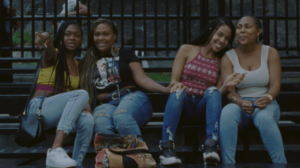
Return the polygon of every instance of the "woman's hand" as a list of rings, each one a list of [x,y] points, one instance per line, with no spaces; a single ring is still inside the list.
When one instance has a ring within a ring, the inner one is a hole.
[[[252,107],[252,102],[248,101],[249,100],[244,100],[242,103],[242,108],[245,113],[246,111],[246,113],[251,115],[251,113],[252,115],[254,111],[254,107]]]
[[[181,92],[181,90],[185,90],[186,88],[187,87],[183,84],[179,82],[179,83],[174,84],[171,88],[170,91],[170,93],[172,93],[176,91],[177,89],[178,88]]]
[[[90,106],[90,103],[88,102],[85,107],[82,111],[82,112],[86,112],[84,111],[91,113],[93,116],[93,113]]]
[[[264,109],[267,105],[271,103],[270,99],[266,96],[262,97],[258,99],[253,103],[256,105],[257,105],[259,109]]]
[[[239,84],[243,79],[246,73],[241,73],[243,74],[238,73],[234,73],[226,77],[225,82],[224,80],[224,85],[228,87],[235,86]]]
[[[43,40],[43,45],[46,49],[47,47],[47,43],[49,42],[50,38],[50,34],[48,32],[44,32],[40,34],[41,33],[36,32],[35,35],[36,33],[35,42],[36,46],[40,49],[38,50],[41,50],[40,43],[41,40]]]

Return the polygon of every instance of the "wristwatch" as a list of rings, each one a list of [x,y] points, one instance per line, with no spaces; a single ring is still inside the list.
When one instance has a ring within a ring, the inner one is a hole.
[[[268,97],[271,102],[273,101],[273,97],[269,94],[268,94],[264,96]]]

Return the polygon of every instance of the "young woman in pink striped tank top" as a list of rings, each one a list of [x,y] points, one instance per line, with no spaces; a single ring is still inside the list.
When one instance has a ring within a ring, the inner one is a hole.
[[[204,153],[203,152],[204,162],[219,162],[220,159],[216,151],[216,146],[218,142],[218,127],[219,119],[222,108],[221,95],[226,92],[228,86],[234,86],[241,82],[243,75],[235,74],[230,75],[223,81],[219,80],[220,68],[220,59],[229,48],[233,42],[235,31],[235,29],[231,21],[225,18],[218,18],[213,21],[201,32],[202,34],[189,44],[182,45],[179,50],[175,58],[173,65],[171,83],[171,93],[169,96],[164,115],[162,139],[160,142],[160,160],[162,165],[169,165],[180,164],[181,162],[174,150],[174,136],[179,121],[185,123],[185,125],[192,124],[206,123],[206,137]]]

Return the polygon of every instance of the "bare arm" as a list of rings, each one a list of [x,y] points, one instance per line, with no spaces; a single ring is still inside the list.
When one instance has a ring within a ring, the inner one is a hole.
[[[236,104],[240,106],[246,113],[251,114],[254,112],[254,107],[253,109],[252,104],[250,101],[244,100],[237,94],[235,88],[235,84],[234,86],[230,86],[226,89],[228,89],[227,97],[231,102]],[[228,80],[228,77],[230,77],[230,74],[233,75],[233,66],[227,55],[224,55],[221,62],[221,79],[224,81]],[[238,76],[243,76],[240,78],[243,78],[245,74],[241,74]]]
[[[281,82],[281,66],[279,54],[277,50],[275,48],[271,47],[269,49],[268,62],[269,78],[270,76],[269,83],[270,83],[269,86],[270,87],[268,93],[270,95],[275,99],[278,95],[280,90]],[[270,99],[266,96],[263,97],[254,102],[254,104],[258,105],[261,109],[265,108],[269,103],[271,103]]]
[[[40,44],[39,44],[42,39],[43,42],[44,50],[43,52],[42,68],[46,68],[51,66],[54,65],[55,61],[57,57],[57,51],[56,51],[54,46],[53,43],[50,38],[50,34],[47,32],[40,33],[42,34],[36,32],[35,43],[38,48],[41,49]]]
[[[128,64],[132,72],[133,78],[136,83],[141,87],[152,92],[156,92],[169,93],[170,91],[170,89],[164,86],[159,84],[147,76],[144,71],[142,67],[141,63],[137,62],[133,62]]]
[[[243,79],[245,74],[233,73],[233,68],[232,64],[227,55],[225,55],[221,61],[221,74],[218,79],[217,87],[219,90],[219,91],[221,94],[222,95],[226,94],[228,90],[230,87],[235,88],[236,85],[240,83]]]
[[[91,15],[92,13],[91,9],[89,13],[87,8],[88,7],[82,4],[79,4],[79,10],[78,8],[79,15],[89,15],[87,14]],[[69,12],[68,11],[68,15],[76,15],[77,9],[77,4],[74,8],[75,11]]]
[[[172,74],[170,84],[172,87],[175,84],[180,82],[181,76],[188,57],[188,54],[192,48],[191,45],[182,45],[179,49],[174,60],[172,70]]]

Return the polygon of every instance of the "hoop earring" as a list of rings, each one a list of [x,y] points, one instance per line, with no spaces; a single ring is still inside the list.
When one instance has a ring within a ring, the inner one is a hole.
[[[118,57],[119,55],[119,49],[116,47],[118,47],[116,43],[114,43],[111,48],[111,53],[113,57]],[[114,52],[114,48],[117,48],[117,52]]]
[[[259,43],[259,36],[257,36],[257,43]]]
[[[237,45],[238,43],[239,45],[237,38],[235,40]]]

